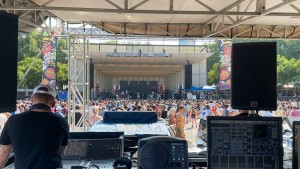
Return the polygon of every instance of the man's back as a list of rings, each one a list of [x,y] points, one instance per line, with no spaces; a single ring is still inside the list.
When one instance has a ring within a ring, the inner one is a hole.
[[[59,152],[61,146],[66,146],[68,141],[68,133],[69,129],[66,120],[53,113],[49,112],[25,112],[18,115],[13,116],[8,120],[6,125],[1,136],[0,143],[6,145],[11,144],[13,148],[16,157],[15,161],[15,165],[16,169],[53,169],[61,167],[61,156]]]

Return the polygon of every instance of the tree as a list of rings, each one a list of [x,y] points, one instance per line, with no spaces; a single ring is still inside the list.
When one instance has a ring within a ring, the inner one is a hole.
[[[218,84],[219,82],[219,69],[220,63],[215,63],[212,68],[213,69],[209,71],[208,74],[208,85]]]
[[[41,83],[42,75],[42,60],[41,58],[37,58],[27,57],[20,61],[18,63],[18,81],[20,81],[31,64],[31,63],[35,61],[35,63],[31,69],[23,82],[21,87],[24,88],[33,88],[39,84]],[[36,62],[35,60],[36,58]]]
[[[216,43],[211,43],[207,45],[209,50],[209,51],[213,53],[207,60],[207,70],[208,72],[212,70],[214,65],[215,65],[215,64],[220,62],[219,51],[219,47],[218,43],[214,42]]]
[[[64,53],[63,50],[67,50],[68,48],[68,39],[66,39],[60,38],[62,39],[58,39],[57,42],[57,52],[56,59],[58,63],[66,63],[68,62],[68,58],[67,54]]]
[[[300,60],[294,59],[296,58],[289,59],[284,56],[279,56],[278,54],[277,61],[277,82],[280,83],[285,84],[293,82],[299,82],[300,80]]]
[[[277,43],[277,54],[281,56],[285,56],[287,59],[291,59],[294,58],[299,59],[300,57],[300,41],[298,40],[278,40]]]
[[[67,85],[68,83],[68,64],[64,63],[59,63],[58,61],[57,66],[57,84],[60,90],[61,89],[63,88],[63,85]]]
[[[23,33],[19,33],[19,38],[18,36],[19,41],[18,62],[18,81],[20,81],[38,53],[38,51],[42,50],[42,45],[43,43],[42,32],[37,29],[32,32],[28,34]],[[68,40],[66,39],[57,39],[57,52],[56,56],[57,66],[57,74],[56,78],[60,89],[62,88],[62,85],[67,84],[68,74],[68,64],[67,66],[68,59],[67,55],[62,50],[67,50]],[[40,54],[37,61],[29,72],[24,81],[21,87],[32,88],[39,84],[42,79],[42,55]]]
[[[32,32],[28,34],[23,33],[19,33],[18,36],[18,61],[20,61],[27,57],[35,57],[38,51],[40,51],[42,48],[42,33],[37,29]]]

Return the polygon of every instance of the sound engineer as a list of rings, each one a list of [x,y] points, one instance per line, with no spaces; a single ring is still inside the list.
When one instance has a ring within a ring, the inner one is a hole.
[[[50,85],[38,85],[34,90],[30,100],[34,103],[33,104],[28,111],[10,117],[5,125],[1,135],[0,142],[1,145],[0,150],[0,169],[4,167],[13,148],[15,155],[15,169],[51,169],[62,168],[61,156],[63,154],[68,143],[69,129],[67,121],[62,117],[54,113],[49,112],[51,111],[50,106],[54,103],[55,91]]]

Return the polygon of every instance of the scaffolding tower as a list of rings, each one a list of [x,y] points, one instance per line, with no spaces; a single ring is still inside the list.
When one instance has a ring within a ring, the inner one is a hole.
[[[68,65],[69,69],[68,76],[68,98],[69,102],[68,107],[69,113],[68,118],[68,122],[70,126],[70,131],[89,131],[89,125],[88,121],[89,115],[89,97],[90,91],[89,76],[88,76],[90,68],[90,59],[89,42],[89,38],[85,35],[73,35],[69,34],[69,54]],[[75,119],[77,113],[81,113],[82,116],[79,119]]]

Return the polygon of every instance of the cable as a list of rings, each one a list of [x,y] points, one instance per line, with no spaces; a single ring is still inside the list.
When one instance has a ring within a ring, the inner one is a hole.
[[[200,169],[204,169],[204,168],[197,165],[193,163],[190,163],[192,168],[193,169],[197,169],[195,168]]]
[[[87,168],[89,169],[93,169],[91,168],[94,167],[97,169],[100,169],[99,166],[95,165],[91,165]]]

